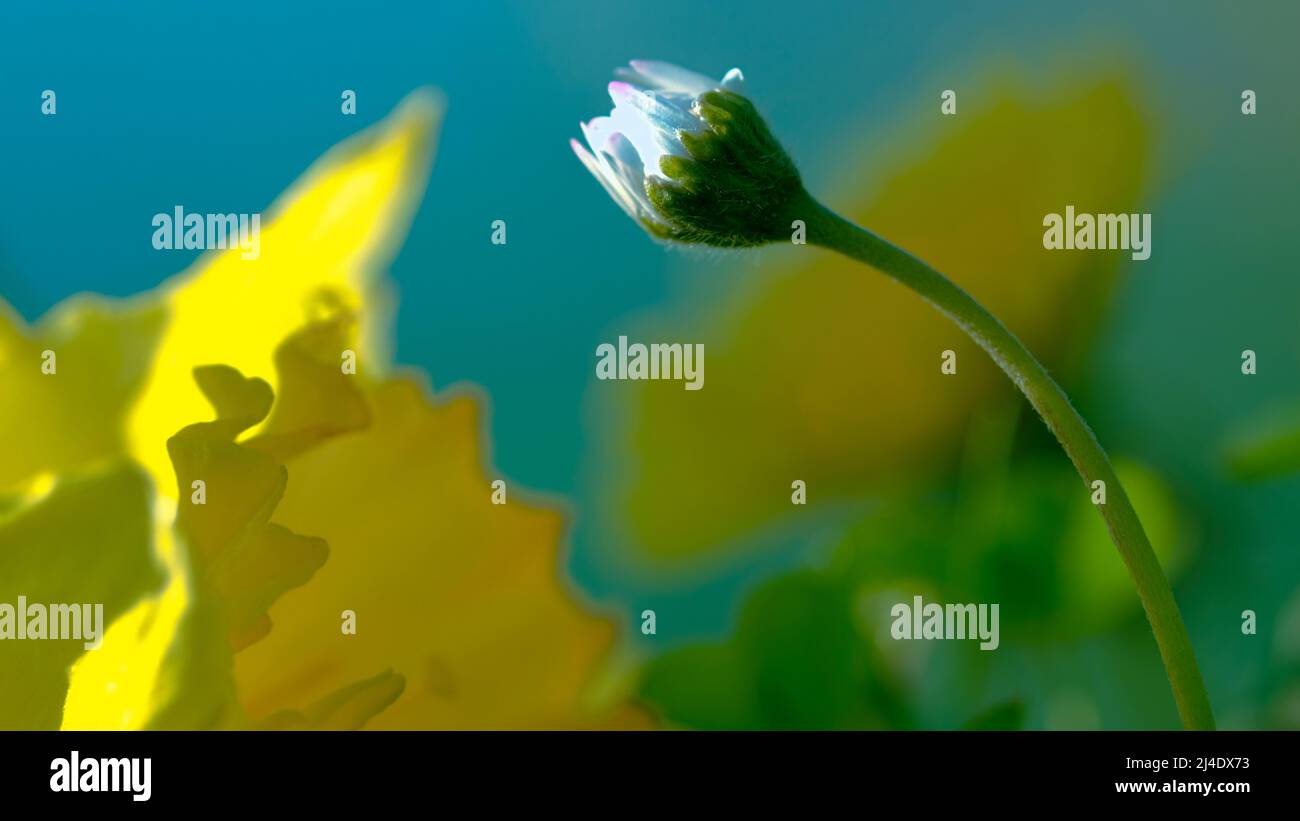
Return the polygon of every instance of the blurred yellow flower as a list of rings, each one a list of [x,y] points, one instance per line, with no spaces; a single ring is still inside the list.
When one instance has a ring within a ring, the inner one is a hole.
[[[391,305],[382,274],[404,237],[426,182],[441,109],[435,97],[412,94],[386,121],[327,153],[269,210],[257,259],[242,259],[238,250],[206,254],[188,271],[132,301],[72,300],[30,330],[0,304],[0,361],[32,363],[7,384],[0,425],[28,433],[0,457],[0,570],[13,566],[0,591],[47,574],[72,573],[99,540],[124,542],[106,555],[130,558],[116,575],[105,570],[87,593],[108,600],[111,623],[101,646],[75,660],[64,700],[68,653],[41,659],[37,676],[0,675],[0,695],[41,691],[30,725],[81,728],[360,727],[377,714],[387,728],[640,725],[639,710],[589,696],[615,638],[613,624],[583,609],[560,577],[561,516],[512,488],[507,505],[492,505],[476,397],[430,398],[418,379],[388,376]],[[112,515],[88,503],[73,474],[86,474],[124,498]],[[0,645],[0,672],[14,673],[31,652]],[[58,353],[57,375],[40,373],[41,354],[49,348]],[[44,539],[42,529],[71,521],[72,533]],[[343,610],[357,614],[356,635],[340,630]],[[344,356],[356,356],[357,374],[340,368]],[[68,585],[52,577],[51,596]]]

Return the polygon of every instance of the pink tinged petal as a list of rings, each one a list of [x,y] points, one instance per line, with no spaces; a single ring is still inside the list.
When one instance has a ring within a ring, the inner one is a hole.
[[[684,91],[695,96],[717,87],[716,83],[707,77],[689,70],[662,61],[632,60],[629,65],[641,76],[647,79],[649,87],[672,91]]]
[[[726,90],[740,94],[744,94],[744,87],[745,83],[743,74],[739,68],[734,68],[726,73],[721,83],[721,87]]]

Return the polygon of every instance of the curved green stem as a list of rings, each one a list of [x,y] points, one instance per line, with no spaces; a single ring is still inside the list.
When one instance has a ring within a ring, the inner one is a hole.
[[[1022,343],[996,318],[956,284],[918,258],[870,232],[842,218],[808,197],[799,212],[806,222],[809,241],[870,265],[913,290],[960,326],[1012,379],[1058,440],[1090,490],[1096,479],[1106,483],[1106,503],[1097,506],[1134,582],[1161,653],[1183,725],[1188,729],[1214,729],[1214,720],[1194,652],[1171,589],[1135,511],[1101,445],[1063,391]]]

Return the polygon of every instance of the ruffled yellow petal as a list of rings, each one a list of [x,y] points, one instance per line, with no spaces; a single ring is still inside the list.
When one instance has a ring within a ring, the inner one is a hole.
[[[375,370],[387,360],[388,302],[380,277],[404,237],[425,185],[441,108],[433,96],[424,92],[410,96],[385,122],[329,151],[270,208],[261,232],[260,257],[244,260],[239,249],[207,254],[194,267],[165,285],[159,294],[168,314],[153,366],[126,425],[131,455],[143,464],[162,488],[172,488],[171,467],[164,445],[167,436],[210,412],[190,374],[195,366],[221,363],[277,387],[273,353],[279,344],[307,322],[345,309],[356,314],[361,327],[359,357]]]

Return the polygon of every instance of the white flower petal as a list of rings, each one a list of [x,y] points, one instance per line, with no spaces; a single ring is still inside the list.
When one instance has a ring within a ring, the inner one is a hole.
[[[580,125],[590,150],[575,140],[570,141],[573,151],[624,211],[635,220],[669,226],[646,194],[646,179],[650,176],[665,178],[660,160],[666,155],[689,156],[680,138],[683,133],[697,133],[707,130],[708,125],[692,111],[700,94],[719,88],[743,92],[744,79],[740,69],[731,69],[719,84],[702,75],[665,62],[637,60],[615,72],[623,80],[609,83],[609,93],[614,106],[608,116],[596,117]]]
[[[621,134],[616,133],[610,139],[608,145],[612,163],[621,181],[633,196],[646,216],[654,216],[656,212],[645,190],[645,178],[644,167],[634,146]]]
[[[611,116],[598,116],[581,125],[583,132],[592,151],[598,155],[602,152],[610,137],[617,131],[617,127],[614,123]]]
[[[694,97],[677,92],[665,92],[643,91],[625,82],[616,81],[609,84],[609,92],[616,105],[630,105],[644,114],[656,128],[663,130],[699,130],[703,125],[702,121],[691,114],[689,110]]]
[[[581,145],[576,139],[570,139],[570,145],[574,152],[586,167],[599,182],[613,200],[632,218],[637,218],[636,204],[630,194],[624,188],[620,180],[607,163],[596,158],[602,156],[598,150],[595,157],[585,149]]]
[[[611,117],[596,117],[591,122],[580,125],[592,150],[590,167],[596,173],[611,195],[630,216],[654,216],[654,209],[645,192],[644,181],[644,166],[637,150],[633,144],[617,127]]]
[[[665,91],[657,90],[642,92],[658,102],[675,110],[687,116],[695,127],[701,127],[705,125],[702,120],[695,116],[692,112],[697,96],[685,92]]]
[[[744,86],[745,82],[743,74],[739,68],[734,68],[726,73],[721,83],[721,87],[726,90],[740,94],[744,94]]]
[[[705,76],[669,63],[659,61],[633,60],[629,62],[633,70],[645,80],[647,87],[671,91],[683,91],[694,95],[698,95],[717,87],[717,83]]]
[[[635,148],[647,173],[660,174],[659,158],[667,154],[686,155],[685,150],[677,136],[675,131],[656,127],[645,113],[628,102],[620,102],[611,113],[610,118],[612,129],[624,135]]]

